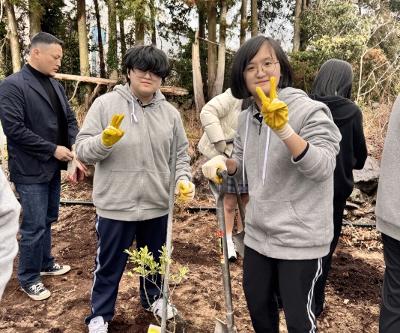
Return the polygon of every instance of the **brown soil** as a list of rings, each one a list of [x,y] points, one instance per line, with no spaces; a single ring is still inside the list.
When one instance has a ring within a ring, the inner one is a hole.
[[[6,289],[0,310],[0,332],[9,333],[37,333],[86,332],[84,317],[89,314],[90,306],[89,302],[96,245],[96,239],[94,227],[95,212],[92,206],[62,206],[58,223],[54,224],[53,233],[53,253],[59,262],[70,264],[73,268],[70,273],[62,277],[45,277],[44,282],[53,293],[47,301],[37,302],[31,300],[21,292],[14,274]],[[378,234],[375,230],[346,227],[335,257],[327,291],[327,307],[319,323],[319,331],[330,333],[361,333],[374,333],[378,331],[379,299],[383,270],[382,251]],[[191,213],[179,206],[175,212],[173,260],[190,268],[188,279],[175,288],[172,298],[182,316],[177,323],[177,332],[214,332],[215,318],[224,318],[224,302],[221,276],[220,261],[216,236],[217,224],[215,215],[206,211]],[[124,274],[120,287],[115,316],[110,326],[110,332],[139,333],[146,332],[150,323],[156,324],[154,317],[143,310],[138,299],[138,279]],[[231,272],[235,313],[235,323],[239,332],[253,332],[242,289],[242,260],[230,265]],[[90,184],[82,184],[77,187],[64,183],[62,197],[81,200],[90,199]],[[200,198],[192,205],[203,206],[213,206],[213,201],[204,186],[199,186]],[[283,317],[282,319],[282,332],[286,332]]]

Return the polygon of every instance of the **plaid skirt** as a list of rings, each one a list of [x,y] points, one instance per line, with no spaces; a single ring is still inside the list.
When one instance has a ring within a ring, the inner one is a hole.
[[[228,177],[227,180],[227,188],[226,193],[231,193],[235,194],[236,193],[234,183],[233,177]],[[242,184],[241,180],[240,182],[239,180],[238,183],[239,193],[242,194],[248,193],[248,185],[246,184]]]

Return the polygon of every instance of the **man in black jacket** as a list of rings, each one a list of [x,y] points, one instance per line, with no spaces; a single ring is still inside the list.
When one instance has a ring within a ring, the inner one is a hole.
[[[62,41],[50,34],[41,32],[32,37],[28,61],[21,71],[6,78],[0,85],[0,116],[8,147],[10,179],[14,182],[23,208],[23,216],[20,228],[21,239],[19,243],[20,253],[18,277],[22,290],[35,300],[47,299],[51,294],[41,281],[41,275],[63,275],[71,269],[69,265],[61,265],[55,262],[51,254],[51,223],[57,221],[60,197],[60,170],[66,168],[66,163],[75,157],[71,149],[78,131],[75,116],[68,103],[63,87],[53,77],[61,65],[62,54]]]

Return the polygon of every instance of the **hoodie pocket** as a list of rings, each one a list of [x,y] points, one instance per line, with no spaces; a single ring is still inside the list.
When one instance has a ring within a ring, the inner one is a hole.
[[[169,189],[169,180],[170,172],[145,172],[143,175],[143,189],[139,195],[139,199],[141,208],[146,209],[168,209]]]
[[[257,222],[266,233],[271,244],[290,247],[298,248],[320,246],[328,243],[325,226],[321,220],[321,216],[312,212],[308,212],[308,216],[303,216],[299,215],[291,201],[279,201],[257,200],[257,205],[260,209],[260,214]]]
[[[136,202],[139,183],[140,185],[140,173],[131,171],[111,171],[106,174],[100,179],[95,179],[95,185],[93,191],[93,198],[95,205],[102,209],[109,210],[133,210],[136,206]]]

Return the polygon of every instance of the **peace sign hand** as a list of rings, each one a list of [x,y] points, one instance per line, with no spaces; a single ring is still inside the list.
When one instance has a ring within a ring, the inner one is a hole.
[[[102,142],[105,146],[110,147],[120,140],[124,134],[124,131],[119,128],[119,127],[121,123],[124,118],[124,114],[114,114],[112,118],[111,123],[103,130],[102,135]]]
[[[264,121],[271,129],[280,131],[287,124],[288,120],[288,108],[287,104],[279,100],[277,95],[276,86],[277,86],[275,77],[270,77],[270,94],[269,98],[265,95],[261,87],[256,87],[256,91],[260,100],[262,104],[261,113],[263,117]]]

